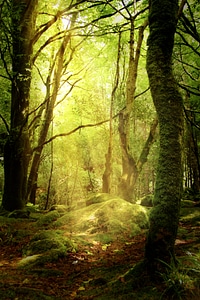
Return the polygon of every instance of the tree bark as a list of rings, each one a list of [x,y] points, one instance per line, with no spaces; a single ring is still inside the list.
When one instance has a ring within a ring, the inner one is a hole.
[[[71,37],[71,32],[66,29],[65,35],[59,49],[58,50],[55,57],[55,63],[53,64],[54,70],[54,74],[52,81],[50,83],[50,76],[53,72],[51,69],[50,73],[47,79],[46,85],[47,91],[46,97],[47,101],[46,102],[46,106],[44,120],[42,127],[39,134],[38,145],[37,149],[34,153],[33,158],[31,164],[29,176],[28,180],[28,184],[26,196],[26,201],[31,201],[29,202],[34,203],[36,194],[37,184],[38,173],[40,162],[41,156],[45,143],[48,134],[49,128],[53,118],[53,112],[55,104],[57,99],[57,95],[60,87],[60,82],[62,77],[63,67],[65,60],[66,51]],[[71,29],[73,28],[77,17],[77,13],[74,13],[71,19]],[[50,87],[52,84],[52,93]]]
[[[135,21],[134,17],[130,19],[130,31],[129,52],[129,56],[128,77],[126,87],[126,107],[121,112],[119,116],[119,127],[118,127],[120,139],[122,155],[122,175],[119,183],[118,190],[119,195],[124,199],[128,201],[132,202],[134,198],[134,190],[136,181],[138,177],[138,173],[136,165],[136,161],[133,156],[131,152],[130,138],[131,126],[131,118],[134,108],[134,103],[136,87],[137,76],[140,53],[144,35],[144,31],[147,26],[147,21],[145,21],[139,30],[136,50],[135,47]]]
[[[24,1],[12,0],[12,7],[11,17],[12,23],[12,88],[11,97],[11,113],[10,132],[4,150],[4,191],[2,204],[4,208],[10,211],[17,209],[22,209],[25,205],[25,200],[27,177],[29,158],[30,160],[30,151],[28,125],[29,95],[30,91],[31,76],[32,62],[31,64],[32,46],[32,39],[34,35],[35,27],[37,1],[23,0]]]
[[[148,41],[147,62],[147,69],[152,97],[157,112],[160,129],[160,150],[158,163],[154,202],[154,206],[150,215],[150,227],[147,240],[145,254],[150,272],[155,273],[162,265],[161,260],[169,263],[174,256],[174,245],[177,233],[179,218],[180,204],[182,189],[182,145],[183,123],[183,111],[182,98],[178,90],[172,71],[172,54],[177,21],[178,7],[178,0],[166,0],[158,1],[150,0],[149,23],[150,33]]]
[[[110,112],[109,131],[109,141],[107,153],[106,152],[105,158],[106,162],[105,163],[105,169],[102,178],[103,183],[102,186],[102,192],[105,193],[110,193],[111,191],[112,170],[112,166],[113,138],[113,111],[115,96],[119,84],[120,72],[120,67],[121,47],[121,32],[119,32],[118,46],[117,57],[116,72],[114,85],[112,90],[110,106]]]
[[[195,194],[199,193],[200,189],[200,170],[199,151],[197,134],[197,130],[194,125],[196,123],[195,118],[195,114],[192,110],[189,114],[189,110],[188,112],[186,112],[187,116],[187,120],[185,134],[185,147],[186,165],[186,169],[189,170],[188,175],[190,175],[186,177],[186,181],[190,184],[186,187],[190,187]]]

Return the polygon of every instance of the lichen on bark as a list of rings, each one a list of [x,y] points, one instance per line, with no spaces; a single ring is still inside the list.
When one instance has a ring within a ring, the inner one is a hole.
[[[178,1],[174,0],[157,1],[152,0],[150,4],[149,21],[150,34],[148,40],[147,63],[147,69],[153,101],[157,112],[160,130],[160,150],[157,171],[156,185],[154,199],[154,206],[150,215],[150,227],[146,245],[145,255],[151,271],[158,271],[159,260],[163,260],[169,262],[174,255],[174,244],[178,227],[181,194],[182,190],[182,141],[183,121],[182,98],[179,92],[173,75],[172,64],[172,56],[178,9]]]

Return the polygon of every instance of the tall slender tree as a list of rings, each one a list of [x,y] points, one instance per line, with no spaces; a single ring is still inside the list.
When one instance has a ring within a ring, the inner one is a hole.
[[[121,112],[119,116],[119,132],[121,145],[122,155],[122,174],[119,185],[119,193],[125,200],[132,201],[134,197],[134,189],[138,176],[137,163],[132,154],[131,149],[130,141],[131,125],[131,119],[134,109],[134,105],[136,86],[138,74],[138,67],[141,51],[142,44],[144,35],[144,31],[147,26],[147,20],[142,24],[139,30],[136,49],[135,48],[135,42],[136,44],[135,35],[135,21],[138,15],[137,12],[133,17],[130,13],[130,37],[129,52],[128,75],[126,87],[126,107]]]
[[[113,142],[113,111],[115,96],[119,83],[120,67],[121,45],[121,32],[119,32],[118,43],[117,60],[116,67],[115,80],[111,95],[110,108],[110,112],[109,131],[109,141],[107,154],[105,155],[106,161],[105,166],[105,170],[102,177],[103,182],[102,187],[102,191],[106,193],[110,193],[111,191],[111,186],[112,170]]]
[[[46,140],[48,134],[49,128],[53,118],[53,112],[57,97],[58,92],[61,84],[61,80],[63,73],[64,65],[67,65],[65,59],[67,48],[71,38],[71,33],[69,29],[73,29],[77,17],[77,13],[72,15],[70,28],[66,28],[64,37],[58,50],[55,56],[53,65],[50,69],[49,74],[46,81],[46,106],[44,119],[42,127],[40,131],[39,136],[37,150],[34,152],[33,157],[31,164],[29,177],[28,178],[28,182],[26,200],[34,203],[36,195],[37,182],[39,166],[42,152],[44,147],[44,143]],[[71,52],[71,57],[69,61],[72,59],[74,50],[73,51],[69,49],[70,54]],[[51,83],[51,76],[53,73],[53,78]]]
[[[182,145],[183,123],[183,113],[182,98],[178,90],[176,82],[173,75],[172,64],[172,55],[174,43],[174,37],[176,29],[178,13],[178,0],[150,0],[149,21],[150,34],[148,40],[147,65],[147,69],[153,101],[157,112],[160,129],[160,149],[157,173],[154,201],[154,206],[150,215],[150,227],[146,247],[146,257],[150,272],[158,271],[162,265],[160,261],[170,262],[174,255],[174,246],[178,228],[180,204],[182,189]]]

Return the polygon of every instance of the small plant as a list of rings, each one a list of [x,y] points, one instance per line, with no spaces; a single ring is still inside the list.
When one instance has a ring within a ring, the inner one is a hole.
[[[175,261],[173,259],[170,264],[163,261],[161,261],[166,267],[166,273],[160,274],[165,284],[166,288],[161,296],[161,299],[166,299],[167,296],[170,299],[178,299],[176,300],[190,299],[187,297],[194,297],[199,285],[200,262],[196,256],[192,256],[191,253],[187,253],[190,255],[182,257]]]

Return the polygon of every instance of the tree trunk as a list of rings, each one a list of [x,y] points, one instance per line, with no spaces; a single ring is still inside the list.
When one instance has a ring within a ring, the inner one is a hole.
[[[195,115],[193,111],[192,113],[191,111],[189,120],[192,120],[192,122],[187,122],[186,125],[186,149],[187,167],[190,171],[190,186],[195,194],[199,193],[200,189],[200,166],[199,157],[198,140],[196,130],[198,130],[194,127],[193,122],[194,124],[196,123],[195,119]]]
[[[136,184],[136,183],[144,165],[147,161],[148,156],[152,145],[154,143],[156,134],[156,129],[158,124],[158,120],[159,119],[155,118],[150,128],[149,134],[140,155],[138,161],[137,159],[137,163],[132,156],[128,153],[126,144],[127,140],[125,134],[126,133],[120,132],[121,142],[123,146],[121,151],[127,152],[122,155],[123,159],[122,164],[123,162],[123,175],[120,182],[120,189],[122,197],[127,200],[133,200],[136,195],[134,191]],[[122,113],[119,119],[120,120],[119,125],[119,131],[121,130],[120,127],[121,122],[123,122],[123,116]]]
[[[136,182],[136,178],[138,177],[136,162],[130,152],[130,148],[128,144],[129,140],[127,137],[127,132],[126,134],[125,129],[127,125],[126,120],[127,122],[127,114],[125,117],[124,113],[120,113],[119,118],[119,125],[118,129],[120,134],[120,138],[122,154],[122,174],[119,185],[119,195],[124,199],[128,201],[132,202],[134,197],[134,187]]]
[[[128,77],[126,87],[126,107],[121,112],[119,116],[119,133],[121,145],[122,155],[122,175],[119,184],[118,188],[118,192],[120,196],[128,201],[133,201],[135,184],[138,177],[138,173],[135,160],[131,152],[130,138],[131,124],[130,125],[131,118],[134,108],[134,101],[136,88],[137,74],[139,60],[140,56],[140,52],[142,44],[144,31],[147,25],[147,21],[140,27],[138,35],[137,45],[136,50],[134,46],[135,42],[135,29],[134,18],[130,18],[130,27],[129,56]]]
[[[119,84],[120,70],[120,66],[121,46],[121,32],[119,32],[118,46],[117,57],[117,61],[115,79],[114,86],[112,90],[110,108],[110,113],[109,132],[109,142],[107,154],[105,156],[106,161],[105,164],[105,169],[104,173],[102,177],[103,182],[102,187],[102,192],[106,193],[110,193],[111,191],[112,163],[113,140],[113,111],[115,96]]]
[[[149,270],[154,273],[162,266],[161,260],[169,263],[174,256],[174,245],[177,233],[179,218],[180,204],[182,189],[182,145],[183,123],[183,111],[182,98],[178,91],[172,70],[172,54],[174,42],[174,36],[176,28],[178,8],[178,0],[165,0],[159,1],[151,0],[150,4],[149,21],[150,33],[148,41],[147,62],[147,69],[153,101],[157,112],[160,129],[160,149],[158,165],[154,201],[154,206],[150,215],[150,227],[146,245],[146,250],[145,254],[148,264]]]
[[[12,50],[12,68],[13,76],[12,81],[11,104],[11,118],[10,133],[4,149],[4,191],[2,204],[4,208],[10,211],[17,209],[22,209],[25,205],[25,199],[27,178],[28,166],[30,155],[28,124],[29,94],[30,90],[32,63],[31,65],[32,45],[32,39],[34,34],[36,17],[36,11],[37,1],[23,0],[24,1],[14,0],[12,2]]]
[[[47,93],[46,98],[47,99],[45,112],[44,121],[41,130],[39,134],[38,145],[34,153],[31,165],[30,172],[28,180],[28,185],[26,197],[26,201],[36,202],[33,198],[35,194],[35,190],[37,186],[38,170],[39,170],[40,160],[44,145],[44,143],[46,140],[50,124],[51,124],[53,116],[53,112],[57,97],[58,92],[60,87],[60,83],[62,76],[63,67],[65,60],[65,56],[67,47],[70,41],[71,36],[71,32],[66,30],[66,32],[62,42],[56,54],[54,68],[54,72],[50,69],[50,74],[54,73],[52,82],[50,82],[50,75],[48,76],[46,84],[47,89]],[[73,28],[77,17],[77,13],[72,15],[71,24],[71,28]],[[50,88],[50,87],[52,84],[52,94]]]

